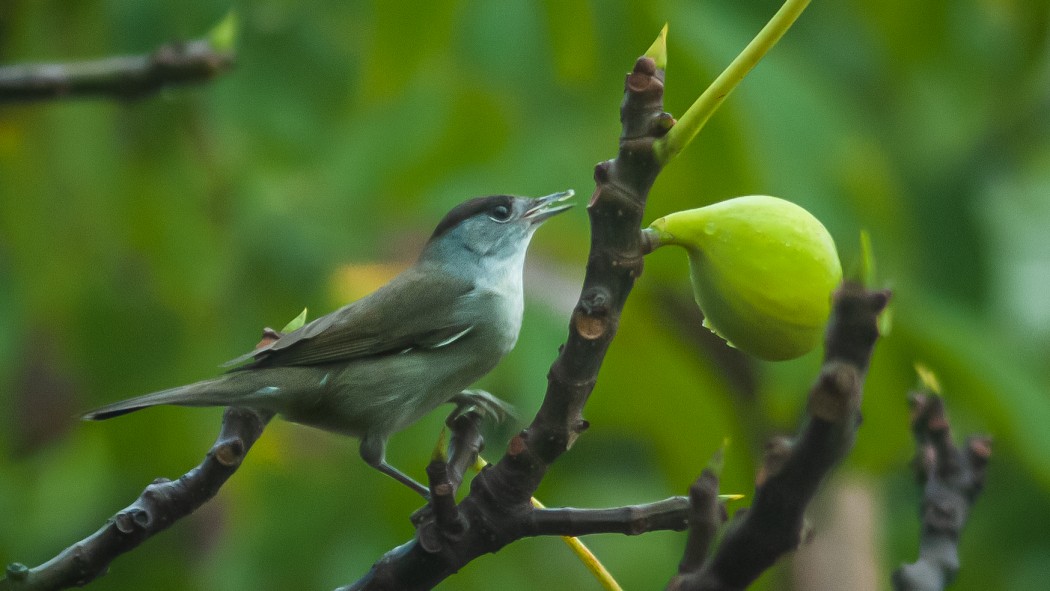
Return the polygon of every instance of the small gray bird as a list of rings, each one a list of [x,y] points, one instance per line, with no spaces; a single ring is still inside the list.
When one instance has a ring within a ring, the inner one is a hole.
[[[451,402],[462,408],[474,406],[496,413],[504,411],[504,403],[484,392],[464,389],[489,372],[516,343],[522,321],[524,260],[531,237],[541,223],[572,205],[556,205],[574,195],[571,190],[535,199],[502,195],[474,198],[455,207],[441,220],[417,261],[387,284],[367,296],[224,364],[235,368],[218,377],[110,404],[83,415],[86,420],[102,420],[156,405],[248,407],[277,413],[291,421],[360,438],[360,454],[365,462],[426,496],[428,489],[385,461],[387,439],[441,404]]]

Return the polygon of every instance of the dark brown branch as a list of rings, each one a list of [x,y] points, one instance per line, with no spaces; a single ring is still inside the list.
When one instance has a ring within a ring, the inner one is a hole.
[[[531,497],[550,466],[588,426],[581,413],[593,388],[606,352],[618,328],[620,314],[635,281],[642,271],[643,257],[640,228],[648,192],[660,169],[651,145],[669,129],[673,121],[662,109],[664,73],[651,58],[641,57],[627,76],[621,112],[622,131],[617,158],[598,164],[595,170],[596,189],[588,206],[592,232],[590,254],[581,295],[570,321],[568,338],[548,375],[548,388],[540,409],[529,427],[511,441],[503,458],[473,479],[470,494],[459,504],[459,513],[467,521],[464,535],[438,549],[415,540],[386,554],[365,577],[346,589],[430,589],[481,554],[494,552],[517,539],[529,535],[534,518]],[[632,527],[630,511],[625,511],[625,522],[604,526],[619,531]],[[684,522],[684,511],[676,522],[675,530]],[[558,530],[562,534],[589,533]]]
[[[709,549],[718,531],[727,519],[724,508],[719,502],[718,495],[719,478],[712,469],[705,469],[690,488],[689,533],[683,558],[679,565],[679,573],[685,573],[695,571],[701,567],[708,554]]]
[[[234,53],[216,50],[210,41],[200,40],[163,45],[149,55],[122,56],[74,63],[13,65],[0,67],[0,104],[68,98],[100,97],[130,100],[143,98],[169,86],[203,83],[230,69],[234,61]]]
[[[776,440],[769,448],[751,508],[735,515],[715,553],[706,558],[706,543],[689,544],[679,573],[667,588],[678,590],[742,590],[784,554],[795,549],[800,543],[804,512],[824,478],[850,450],[859,424],[863,381],[878,333],[876,321],[889,299],[889,293],[868,291],[854,284],[846,283],[838,290],[826,338],[825,358],[820,375],[809,396],[807,421],[794,441]],[[705,514],[710,511],[710,500],[705,496],[698,496],[703,505],[695,510]],[[708,520],[703,520],[700,541],[710,540]],[[698,480],[697,486],[708,486]]]
[[[417,538],[424,547],[433,550],[439,549],[442,544],[453,542],[461,537],[466,526],[465,521],[456,504],[455,496],[467,470],[475,465],[483,445],[483,439],[479,429],[484,414],[473,410],[462,414],[458,409],[445,421],[452,434],[448,447],[448,460],[434,458],[426,468],[431,498],[428,504],[412,515],[411,520],[417,527]]]
[[[350,586],[342,587],[339,591],[370,589],[408,590],[433,588],[434,570],[446,568],[451,553],[463,551],[475,552],[474,548],[479,542],[470,540],[480,535],[492,538],[500,547],[522,538],[541,536],[578,536],[605,533],[617,533],[625,535],[639,535],[654,531],[682,531],[688,527],[689,500],[684,497],[673,497],[659,501],[640,505],[601,509],[568,508],[534,509],[506,508],[510,513],[503,516],[479,513],[476,503],[460,503],[460,510],[466,510],[461,521],[468,528],[459,532],[460,536],[446,535],[442,538],[434,534],[441,527],[434,524],[436,517],[425,520],[419,526],[416,539],[389,552],[377,562],[366,576]],[[430,509],[436,513],[441,509]]]
[[[537,509],[529,513],[528,536],[578,536],[602,533],[617,533],[627,535],[637,535],[653,531],[683,531],[688,527],[687,516],[689,502],[686,497],[672,497],[661,501],[640,505],[603,509],[559,508],[553,509]]]
[[[991,452],[991,440],[987,437],[968,437],[965,449],[958,448],[953,441],[943,399],[931,393],[916,393],[911,397],[912,409],[912,428],[917,446],[914,464],[918,481],[923,488],[922,517],[919,557],[915,563],[902,565],[893,575],[893,585],[899,591],[938,591],[945,588],[954,578],[959,568],[958,543],[971,509],[983,487],[985,480],[985,471]]]
[[[131,550],[195,510],[214,496],[225,481],[238,469],[248,450],[255,442],[272,416],[246,409],[228,408],[224,414],[222,428],[214,445],[200,464],[175,481],[159,479],[148,485],[136,501],[116,514],[98,531],[68,548],[47,562],[34,568],[15,563],[8,566],[6,579],[0,580],[0,590],[46,591],[85,585],[106,572],[110,563],[120,555]]]

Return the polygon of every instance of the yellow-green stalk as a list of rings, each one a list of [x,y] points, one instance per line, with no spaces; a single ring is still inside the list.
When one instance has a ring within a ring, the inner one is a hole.
[[[562,536],[563,542],[568,546],[606,591],[623,591],[618,583],[600,561],[578,537]],[[479,455],[474,466],[475,470],[479,472],[489,463]],[[545,507],[538,499],[532,496],[531,501],[534,507],[541,509]]]
[[[660,163],[665,165],[690,143],[714,112],[732,91],[787,31],[811,0],[787,0],[760,32],[696,100],[664,137],[655,142],[653,148]],[[666,34],[666,25],[657,41],[661,43]]]

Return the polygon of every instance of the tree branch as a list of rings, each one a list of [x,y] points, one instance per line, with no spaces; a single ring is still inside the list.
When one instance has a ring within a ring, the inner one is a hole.
[[[463,480],[466,471],[475,465],[484,446],[484,441],[480,431],[483,418],[481,413],[474,411],[458,414],[445,422],[452,433],[448,448],[448,465],[449,477],[454,489],[458,490]]]
[[[718,531],[727,519],[724,507],[719,503],[718,494],[719,479],[714,470],[707,467],[690,487],[689,529],[684,556],[679,565],[679,573],[685,573],[695,571],[701,568]]]
[[[68,98],[97,97],[131,100],[144,98],[169,86],[203,83],[229,70],[235,61],[232,50],[219,50],[207,38],[181,43],[172,43],[164,45],[147,55],[119,56],[90,61],[62,64],[37,64],[0,66],[0,104]]]
[[[603,533],[618,533],[626,535],[637,535],[652,531],[684,531],[687,527],[687,512],[690,504],[686,497],[679,496],[647,504],[604,509],[559,508],[553,509],[536,509],[530,513],[528,536],[543,536],[552,535],[577,537],[583,535]]]
[[[7,566],[6,579],[0,579],[0,591],[46,591],[85,585],[106,572],[110,563],[120,555],[131,550],[195,510],[214,496],[222,485],[239,467],[247,452],[261,434],[272,415],[241,408],[228,408],[224,415],[221,430],[215,443],[202,462],[177,480],[158,479],[146,487],[137,500],[116,514],[98,531],[73,545],[42,565],[32,568],[16,563]]]
[[[455,496],[468,469],[476,465],[483,443],[480,427],[484,415],[476,409],[462,414],[458,408],[446,419],[446,425],[452,433],[447,450],[448,459],[434,458],[426,468],[430,493],[430,502],[412,515],[410,519],[417,528],[417,540],[430,550],[439,549],[442,543],[462,537],[466,525],[455,500]]]
[[[919,558],[915,563],[902,565],[892,576],[894,588],[900,591],[938,591],[945,588],[954,578],[959,568],[958,543],[971,509],[984,485],[986,467],[991,454],[991,438],[971,435],[967,440],[965,450],[958,448],[953,442],[943,398],[931,393],[916,393],[911,396],[912,412],[912,427],[917,447],[914,465],[918,481],[923,488],[922,511]]]
[[[594,512],[551,509],[537,516],[530,499],[549,467],[588,426],[581,412],[596,382],[598,371],[618,327],[620,314],[634,282],[642,271],[643,255],[639,230],[649,189],[660,170],[652,144],[670,128],[674,120],[662,110],[664,73],[650,57],[641,57],[626,78],[624,99],[621,108],[622,131],[617,158],[595,166],[596,189],[588,206],[592,232],[590,255],[582,292],[570,322],[568,338],[548,375],[548,388],[542,405],[530,426],[512,439],[505,454],[497,464],[486,468],[472,481],[470,494],[459,504],[459,514],[466,522],[465,532],[435,549],[431,535],[422,544],[418,537],[384,555],[363,578],[345,589],[430,589],[481,554],[493,553],[512,541],[537,533],[535,519],[549,527],[560,518],[560,524],[549,532],[561,535],[581,535],[600,525],[604,531],[628,532],[639,527],[631,509]],[[681,501],[670,501],[682,505],[680,513],[661,514],[661,521],[648,522],[647,526],[681,530],[685,522],[685,507]],[[565,520],[583,518],[578,530]]]
[[[825,358],[820,375],[809,396],[807,421],[793,441],[782,439],[775,440],[768,449],[751,508],[735,515],[715,553],[709,557],[705,556],[711,536],[711,494],[699,494],[710,489],[710,476],[702,474],[694,487],[700,489],[693,497],[699,506],[694,509],[695,515],[707,517],[693,522],[704,530],[696,534],[697,542],[689,543],[678,574],[667,587],[674,590],[740,590],[745,588],[782,555],[796,548],[800,542],[804,513],[823,479],[851,449],[859,423],[863,381],[878,333],[877,317],[889,300],[890,292],[869,290],[847,282],[835,293],[835,303],[826,338]]]

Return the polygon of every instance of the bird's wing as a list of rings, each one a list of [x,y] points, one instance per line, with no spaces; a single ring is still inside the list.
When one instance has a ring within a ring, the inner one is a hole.
[[[473,291],[473,283],[463,280],[444,281],[441,289],[434,289],[430,281],[424,281],[424,272],[411,268],[377,291],[332,313],[317,319],[267,345],[229,361],[224,366],[234,366],[254,359],[258,365],[267,366],[325,364],[362,357],[398,353],[417,348],[435,348],[446,345],[468,334],[473,326],[456,313],[457,305]]]

